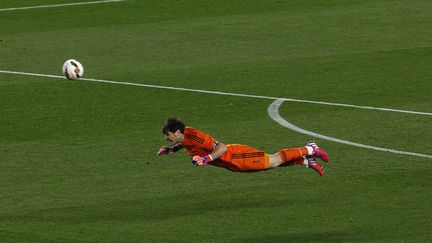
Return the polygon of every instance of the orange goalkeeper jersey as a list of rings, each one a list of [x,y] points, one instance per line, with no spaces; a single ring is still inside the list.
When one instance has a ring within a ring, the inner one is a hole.
[[[218,143],[217,141],[208,134],[205,133],[197,129],[189,127],[186,127],[184,131],[184,138],[183,145],[187,151],[188,154],[192,156],[196,155],[203,156],[204,156],[210,153]]]
[[[242,144],[227,144],[227,151],[217,159],[208,164],[219,167],[222,167],[235,172],[254,171],[266,170],[268,167],[269,155],[262,151]],[[187,151],[188,154],[192,156],[196,155],[203,156],[208,155],[220,143],[208,134],[194,128],[186,127],[184,131],[184,137],[183,146]]]

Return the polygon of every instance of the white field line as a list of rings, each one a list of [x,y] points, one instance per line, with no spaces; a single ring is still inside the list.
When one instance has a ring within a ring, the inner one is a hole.
[[[404,113],[417,115],[421,115],[432,116],[432,113],[426,112],[421,112],[395,109],[374,107],[368,106],[362,106],[346,104],[326,102],[307,100],[296,99],[279,97],[266,96],[235,93],[203,90],[175,87],[156,85],[138,83],[124,82],[108,80],[97,79],[87,78],[80,78],[80,80],[103,83],[107,83],[121,85],[135,86],[151,88],[172,90],[181,91],[210,94],[230,96],[243,97],[254,98],[258,99],[279,100],[294,102],[315,104],[322,105],[336,106],[363,109],[384,111],[391,112]],[[0,70],[0,73],[19,75],[32,76],[53,78],[60,79],[65,79],[65,76],[42,74],[32,73],[12,71],[4,70]]]
[[[281,117],[279,113],[279,108],[281,104],[282,104],[284,100],[278,99],[271,104],[268,109],[268,115],[275,121],[281,125],[289,129],[300,133],[330,141],[348,145],[363,148],[387,152],[405,155],[408,155],[428,158],[432,159],[432,155],[423,154],[396,150],[392,149],[377,147],[348,141],[323,135],[306,130],[296,126],[290,123]]]
[[[281,98],[268,96],[264,96],[244,94],[202,90],[166,86],[154,85],[106,80],[86,78],[79,78],[82,80],[93,82],[106,83],[120,85],[124,85],[171,90],[191,92],[211,94],[242,97],[275,100],[268,108],[268,113],[271,118],[281,125],[295,131],[308,135],[327,140],[348,145],[381,151],[389,152],[399,154],[417,156],[421,157],[432,158],[432,155],[428,155],[424,154],[401,151],[356,143],[319,134],[299,128],[283,119],[279,114],[278,110],[281,104],[285,101],[318,104],[322,105],[337,106],[364,109],[376,110],[422,115],[427,115],[431,117],[432,113],[411,111],[365,106],[360,106],[354,105],[324,102],[286,98]],[[42,77],[61,79],[65,79],[65,76],[32,73],[0,70],[0,73],[19,75]]]
[[[72,3],[60,4],[44,5],[34,6],[22,7],[10,8],[6,8],[0,9],[0,12],[7,11],[26,10],[30,9],[47,8],[59,7],[70,6],[83,5],[94,4],[109,3],[113,2],[117,2],[126,1],[124,0],[103,0],[99,1],[82,2]]]

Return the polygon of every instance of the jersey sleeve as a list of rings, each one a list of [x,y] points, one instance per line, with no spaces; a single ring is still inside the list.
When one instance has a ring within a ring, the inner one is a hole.
[[[196,148],[206,150],[211,152],[214,148],[219,142],[218,142],[210,135],[196,129],[193,132],[185,134],[185,139],[187,139],[187,145],[192,146]]]
[[[209,150],[213,150],[217,141],[211,136],[209,134],[203,133],[204,142],[203,144],[203,148]]]

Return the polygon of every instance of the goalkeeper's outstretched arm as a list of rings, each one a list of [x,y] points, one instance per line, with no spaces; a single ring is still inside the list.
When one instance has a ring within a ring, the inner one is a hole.
[[[157,154],[158,155],[167,155],[172,154],[184,148],[182,144],[175,144],[171,146],[162,146],[159,150]]]
[[[217,142],[218,143],[215,143],[213,150],[208,154],[204,156],[202,156],[196,155],[192,156],[192,163],[197,166],[207,164],[223,155],[226,151],[227,153],[227,147],[225,144]]]
[[[182,144],[175,144],[171,146],[171,149],[173,153],[174,153],[184,148]]]
[[[209,155],[210,155],[212,160],[214,160],[218,158],[224,154],[227,150],[227,148],[225,144],[223,143],[218,142],[212,151]]]

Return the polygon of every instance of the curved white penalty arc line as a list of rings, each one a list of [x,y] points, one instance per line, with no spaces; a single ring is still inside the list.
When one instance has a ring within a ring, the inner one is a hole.
[[[268,115],[275,121],[281,125],[287,128],[297,132],[326,140],[339,143],[357,147],[364,148],[381,151],[399,154],[415,156],[428,158],[432,159],[432,155],[429,155],[417,153],[402,151],[397,150],[366,145],[349,141],[331,137],[316,133],[303,129],[292,124],[287,121],[280,116],[279,112],[279,108],[284,101],[284,100],[280,99],[276,99],[268,108]]]

